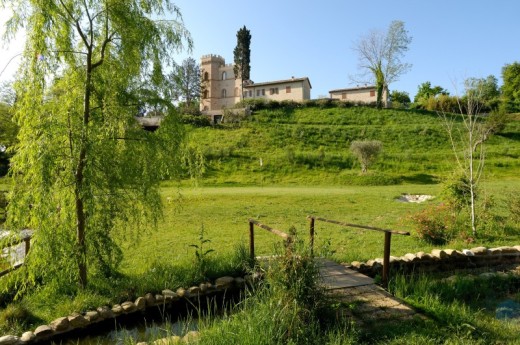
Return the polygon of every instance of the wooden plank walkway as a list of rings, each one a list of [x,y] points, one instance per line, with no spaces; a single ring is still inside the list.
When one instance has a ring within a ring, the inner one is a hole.
[[[316,259],[319,268],[322,281],[321,283],[329,297],[340,303],[341,306],[338,311],[338,317],[345,318],[361,326],[377,321],[400,321],[413,319],[417,317],[425,318],[416,312],[413,308],[375,284],[374,280],[353,270],[329,260],[325,259]]]

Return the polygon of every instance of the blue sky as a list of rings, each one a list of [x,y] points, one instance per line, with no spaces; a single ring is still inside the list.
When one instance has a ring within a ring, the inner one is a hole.
[[[198,60],[202,54],[220,54],[230,63],[233,59],[233,50],[236,44],[236,33],[244,24],[251,32],[251,79],[258,82],[308,76],[312,85],[312,97],[327,96],[330,89],[357,86],[348,77],[359,73],[357,56],[352,48],[357,39],[373,29],[386,30],[392,20],[402,20],[413,39],[403,61],[411,63],[413,67],[396,82],[390,85],[391,90],[407,91],[413,98],[419,84],[428,80],[434,85],[439,85],[456,94],[455,87],[468,77],[485,77],[493,73],[501,81],[501,69],[505,64],[520,61],[520,25],[518,18],[520,11],[520,0],[439,0],[435,1],[405,0],[384,1],[374,0],[367,2],[346,0],[300,1],[265,0],[255,1],[176,0],[176,4],[180,7],[185,25],[190,32],[194,41],[194,48],[190,55]],[[11,56],[22,50],[15,45],[9,50],[0,50],[0,73]],[[16,59],[0,77],[3,81],[10,76]],[[178,54],[173,56],[178,63],[188,54]]]

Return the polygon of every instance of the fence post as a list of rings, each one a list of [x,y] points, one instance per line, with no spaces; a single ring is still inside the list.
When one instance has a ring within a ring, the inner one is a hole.
[[[250,256],[251,260],[255,260],[254,245],[254,223],[251,221],[249,221],[249,225],[250,249]]]
[[[314,248],[314,244],[315,226],[315,221],[314,217],[310,217],[310,249],[311,257],[315,256],[314,255],[313,246]]]
[[[389,276],[390,262],[390,257],[391,237],[392,233],[390,232],[385,232],[384,254],[383,263],[383,271],[382,284],[384,288],[388,287]]]

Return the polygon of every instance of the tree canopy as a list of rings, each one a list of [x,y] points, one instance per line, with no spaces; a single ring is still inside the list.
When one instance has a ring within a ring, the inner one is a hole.
[[[77,283],[84,288],[90,275],[109,275],[116,267],[122,257],[117,243],[118,237],[155,224],[161,214],[161,205],[157,182],[178,170],[183,135],[171,105],[159,131],[152,133],[142,130],[135,119],[143,102],[161,101],[154,89],[164,82],[163,68],[171,54],[186,45],[191,48],[191,38],[184,26],[179,9],[168,0],[91,0],[87,1],[73,0],[45,1],[29,0],[0,0],[2,5],[9,3],[13,8],[14,17],[8,22],[8,38],[21,28],[27,29],[27,39],[18,79],[15,84],[17,98],[14,107],[14,118],[19,126],[18,141],[11,169],[14,183],[8,215],[8,226],[14,229],[28,227],[35,229],[34,242],[23,269],[25,284],[58,280],[63,284]]]
[[[419,103],[419,102],[428,100],[431,97],[436,97],[440,95],[449,95],[449,92],[445,89],[440,86],[432,86],[430,81],[426,81],[418,86],[418,90],[414,98],[414,103]]]
[[[411,69],[411,64],[407,63],[401,61],[412,40],[404,26],[404,22],[395,20],[391,22],[390,26],[386,32],[373,30],[368,34],[360,38],[354,45],[353,50],[358,53],[359,67],[362,72],[360,76],[352,78],[358,82],[363,83],[374,83],[377,90],[377,103],[378,107],[382,107],[383,99],[382,101],[383,94],[390,84],[398,80],[400,76]]]
[[[199,64],[192,58],[190,57],[182,61],[181,65],[176,65],[169,77],[170,82],[173,90],[172,98],[176,100],[185,102],[188,107],[191,103],[199,99],[201,91],[201,72]]]
[[[502,77],[503,81],[502,92],[504,102],[506,107],[506,111],[511,112],[516,112],[520,111],[520,62],[515,62],[511,64],[506,64],[502,69]]]

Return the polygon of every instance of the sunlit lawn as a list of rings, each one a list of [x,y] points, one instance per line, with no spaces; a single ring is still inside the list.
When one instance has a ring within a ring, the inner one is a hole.
[[[373,187],[360,186],[346,187],[314,187],[310,186],[294,187],[267,186],[263,187],[178,187],[164,186],[162,192],[165,202],[164,218],[157,231],[146,234],[137,242],[130,241],[125,244],[125,256],[124,267],[133,271],[145,269],[153,262],[169,262],[194,257],[194,249],[188,245],[199,243],[200,229],[204,227],[204,236],[211,241],[206,247],[216,250],[213,255],[231,253],[240,242],[248,246],[249,236],[248,218],[253,218],[267,225],[286,232],[294,225],[301,239],[308,239],[309,224],[306,218],[309,214],[346,222],[411,232],[412,236],[392,236],[392,255],[400,256],[410,252],[430,251],[433,247],[418,239],[407,216],[420,210],[429,204],[441,202],[440,197],[422,204],[397,202],[396,198],[405,193],[438,195],[442,188],[438,185],[397,185]],[[366,260],[382,256],[384,237],[382,233],[349,228],[318,222],[316,226],[316,249],[339,261]],[[453,249],[471,248],[479,245],[492,246],[520,244],[520,235],[509,234],[501,239],[482,240],[469,244],[459,240],[449,244]],[[256,227],[256,255],[269,255],[280,238]],[[520,188],[520,182],[516,180],[491,182],[486,184],[487,192],[496,196],[497,200]]]

